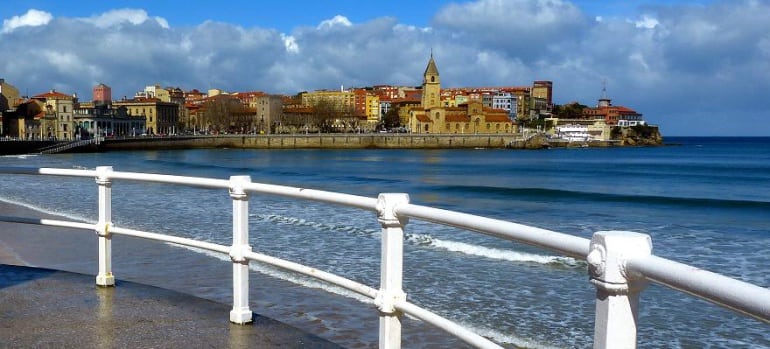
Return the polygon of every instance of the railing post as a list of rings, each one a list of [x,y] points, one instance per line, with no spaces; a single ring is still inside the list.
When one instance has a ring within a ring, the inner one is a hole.
[[[396,205],[409,203],[409,196],[405,194],[388,193],[379,195],[377,204],[378,220],[382,227],[381,246],[381,278],[379,292],[374,302],[380,312],[379,339],[379,349],[396,349],[401,347],[401,313],[395,309],[394,303],[406,299],[406,295],[402,289],[403,265],[403,247],[404,227],[408,220],[404,217],[398,217],[395,212]]]
[[[249,307],[249,260],[244,257],[244,253],[251,252],[251,247],[249,246],[248,227],[248,204],[249,196],[244,189],[244,185],[251,183],[250,176],[231,176],[229,194],[233,201],[233,244],[230,251],[230,257],[233,263],[233,308],[230,313],[230,321],[237,324],[244,324],[252,322],[252,313]]]
[[[111,267],[111,235],[109,231],[111,224],[111,180],[109,176],[112,171],[112,166],[101,166],[96,168],[96,182],[98,186],[98,220],[95,231],[98,236],[98,242],[99,254],[98,258],[99,268],[96,278],[96,285],[105,287],[114,286],[115,282]]]
[[[595,233],[591,240],[589,253],[587,259],[591,283],[597,288],[594,341],[594,349],[622,348],[636,348],[637,324],[638,309],[640,292],[646,287],[647,283],[643,278],[637,275],[631,275],[625,268],[626,261],[633,258],[650,255],[652,251],[650,235],[621,231],[601,231]]]

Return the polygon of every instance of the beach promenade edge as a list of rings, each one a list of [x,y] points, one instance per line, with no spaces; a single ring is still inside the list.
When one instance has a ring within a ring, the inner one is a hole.
[[[56,270],[6,264],[0,264],[0,324],[0,347],[60,347],[64,348],[107,347],[145,347],[164,348],[187,347],[250,348],[342,348],[335,344],[273,319],[254,314],[252,325],[239,325],[230,323],[227,316],[229,309],[228,305],[160,288],[127,281],[118,281],[116,287],[99,287],[94,284],[93,276]]]

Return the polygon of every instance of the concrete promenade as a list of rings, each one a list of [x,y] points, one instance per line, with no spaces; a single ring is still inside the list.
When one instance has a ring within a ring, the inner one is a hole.
[[[65,228],[57,229],[39,226],[0,222],[0,348],[229,348],[340,348],[342,347],[312,334],[316,330],[301,329],[255,313],[252,325],[237,325],[229,323],[229,311],[233,305],[192,295],[206,294],[195,284],[229,286],[230,265],[226,263],[207,263],[207,257],[192,253],[176,253],[170,246],[134,239],[119,239],[115,247],[116,287],[104,288],[96,286],[93,271],[96,266],[93,234]],[[27,208],[0,201],[0,215],[31,217],[42,215]],[[170,276],[190,280],[181,292],[148,285],[161,283]],[[172,258],[186,266],[183,270],[147,266],[148,260],[156,260]],[[259,281],[256,277],[254,287],[261,292]],[[44,218],[62,219],[60,217],[42,214]],[[256,297],[255,302],[264,306]],[[139,254],[151,256],[143,258]]]
[[[229,306],[176,292],[130,282],[118,281],[116,287],[104,288],[95,285],[93,276],[53,270],[2,264],[0,268],[0,348],[179,348],[183,347],[240,348],[341,348],[334,344],[277,321],[254,314],[252,325],[235,325],[228,321]]]

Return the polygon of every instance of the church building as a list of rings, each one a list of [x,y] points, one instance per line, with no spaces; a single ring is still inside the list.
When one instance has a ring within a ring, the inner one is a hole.
[[[461,104],[456,107],[442,107],[440,77],[432,52],[423,77],[421,105],[410,109],[409,116],[409,128],[412,133],[441,134],[486,134],[509,133],[515,132],[514,125],[507,111],[499,109],[484,108],[481,100],[469,100],[466,104]]]

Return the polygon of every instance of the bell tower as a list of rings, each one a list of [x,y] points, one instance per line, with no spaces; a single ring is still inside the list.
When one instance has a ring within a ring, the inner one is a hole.
[[[440,95],[440,82],[439,73],[431,51],[430,59],[424,73],[424,78],[422,86],[422,98],[421,103],[423,108],[428,109],[437,108],[441,106]]]

